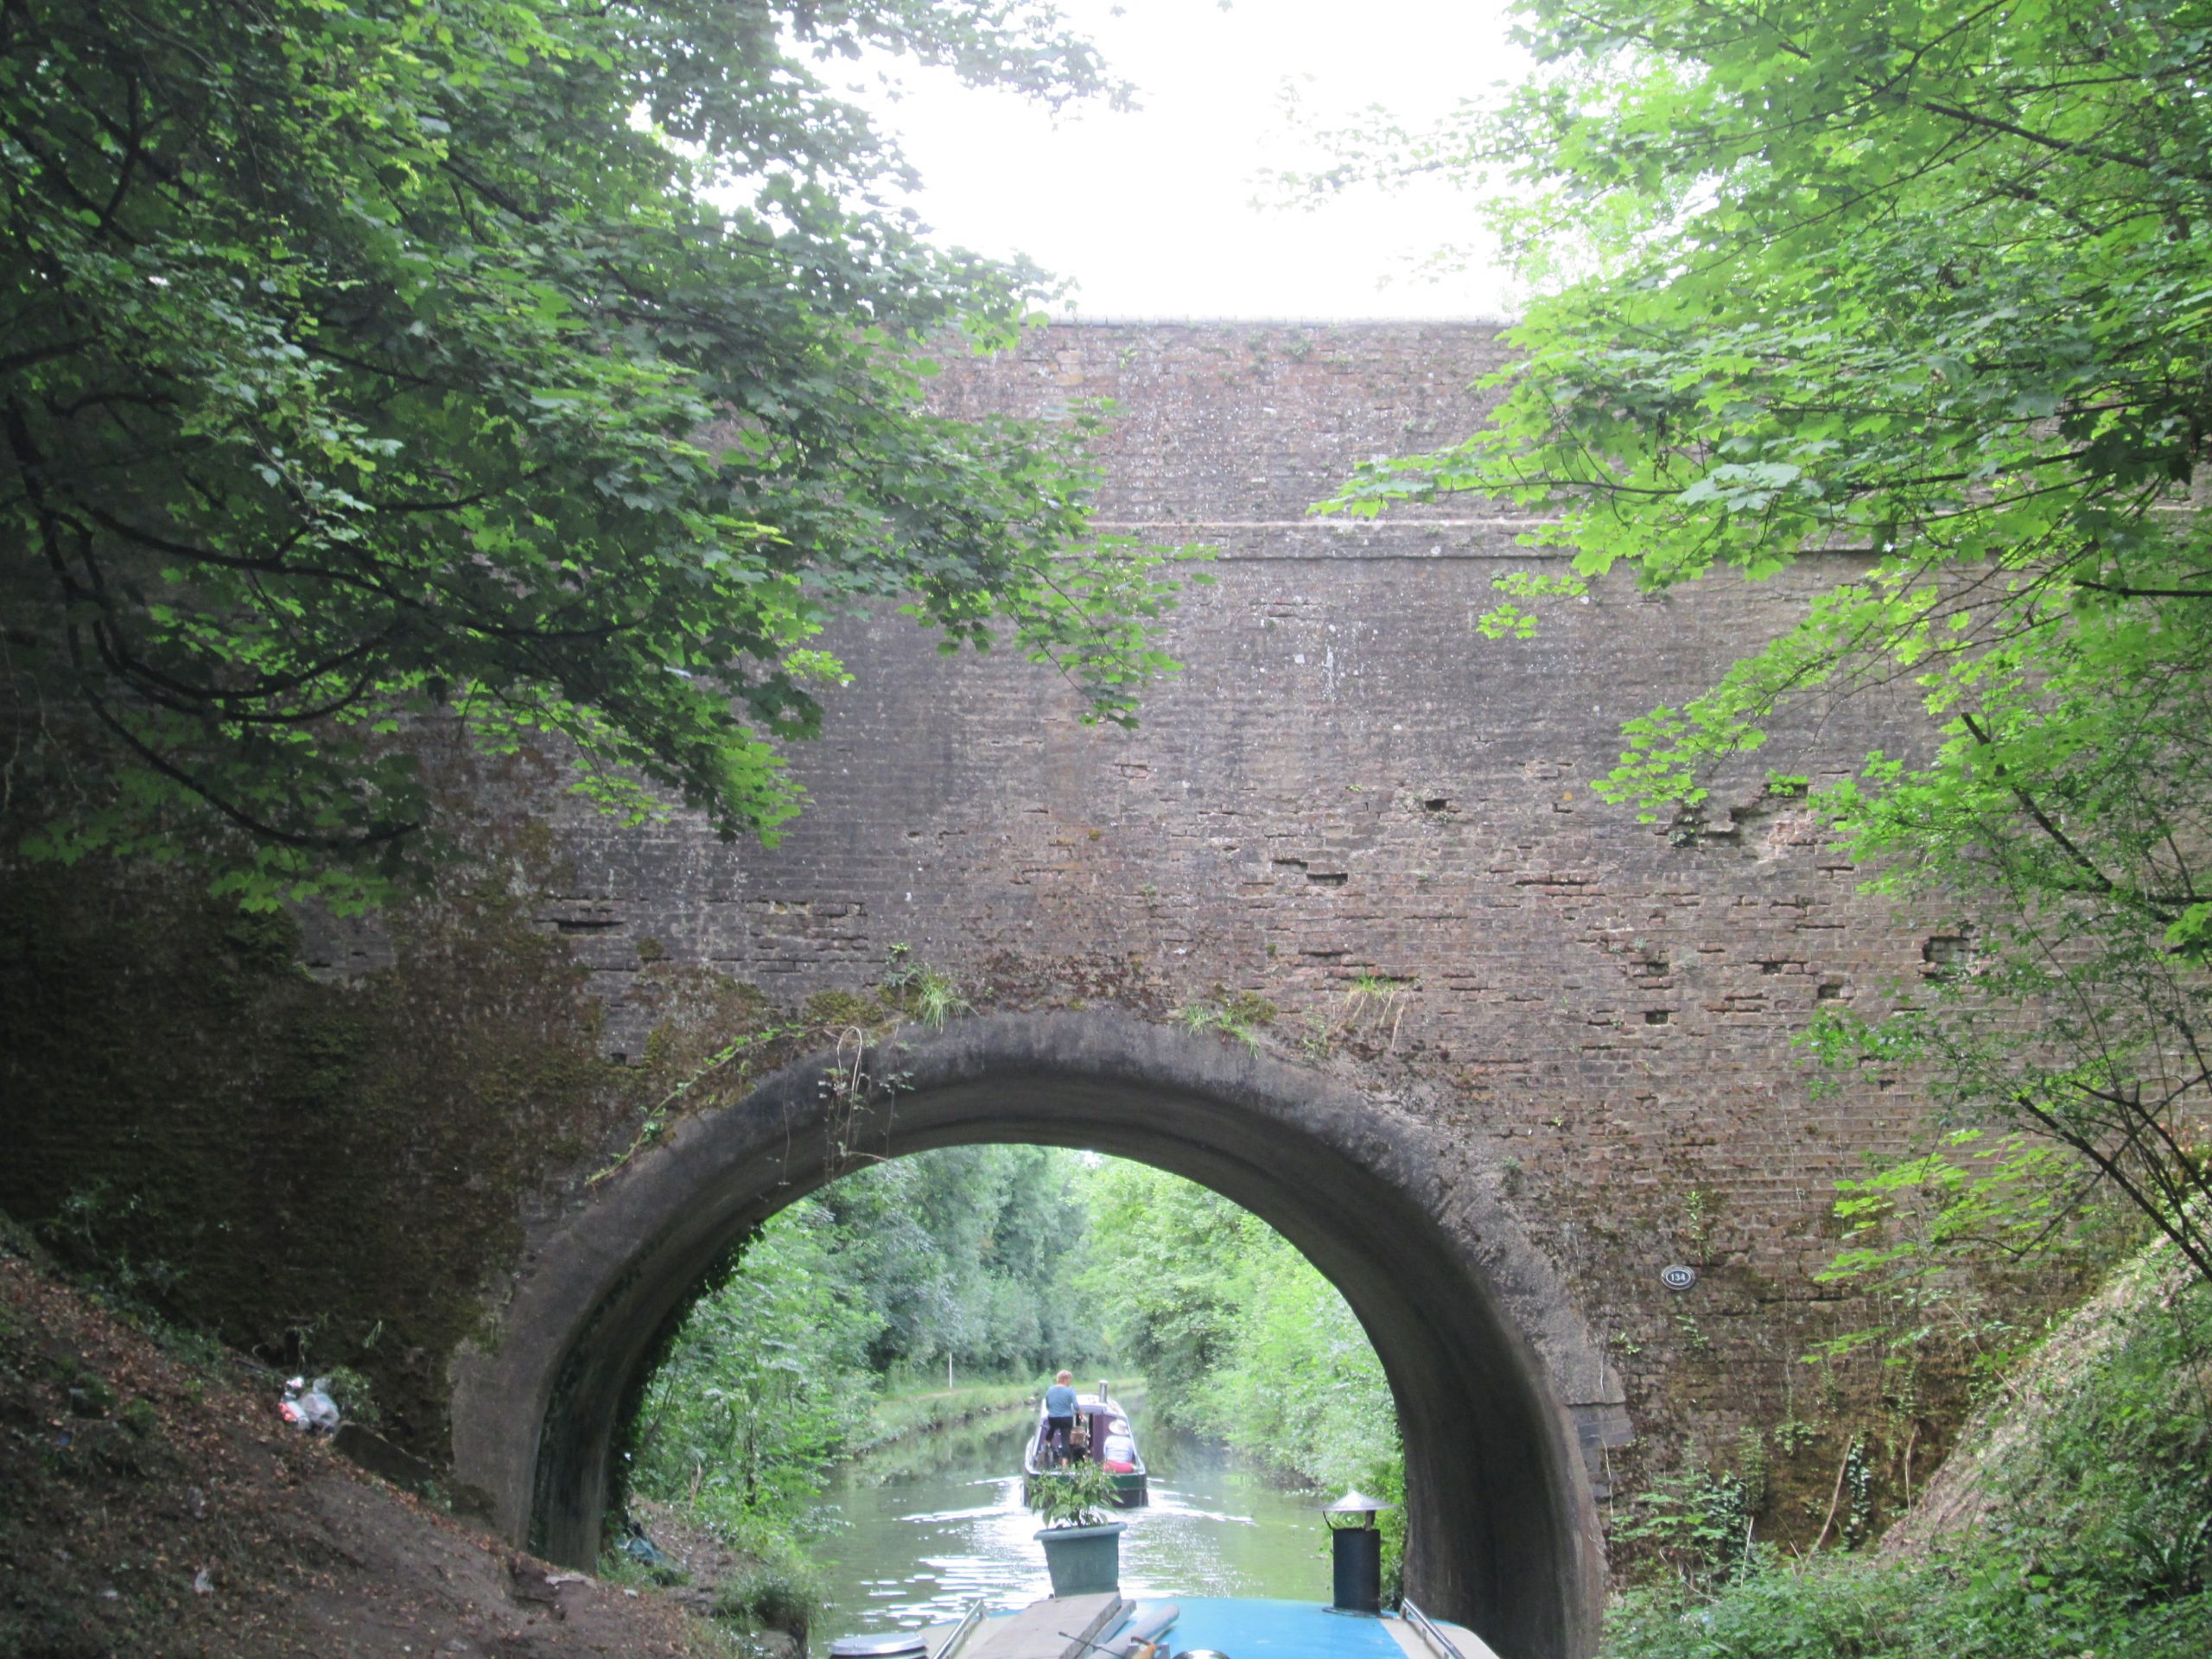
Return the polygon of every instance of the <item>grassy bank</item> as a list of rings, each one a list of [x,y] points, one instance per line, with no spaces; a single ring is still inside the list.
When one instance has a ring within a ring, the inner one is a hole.
[[[2156,1251],[2127,1268],[2120,1285],[2052,1335],[1985,1415],[1922,1507],[1949,1514],[1939,1525],[1905,1524],[1904,1540],[1870,1552],[1793,1560],[1732,1541],[1669,1583],[1648,1585],[1622,1599],[1608,1622],[1605,1659],[2201,1659],[2212,1647],[2212,1287],[2162,1265],[2168,1252]]]
[[[949,1390],[921,1384],[888,1389],[874,1400],[867,1428],[849,1440],[845,1448],[848,1456],[860,1457],[912,1437],[954,1427],[988,1415],[1012,1413],[1039,1400],[1049,1377],[1029,1380],[972,1382],[959,1383]]]

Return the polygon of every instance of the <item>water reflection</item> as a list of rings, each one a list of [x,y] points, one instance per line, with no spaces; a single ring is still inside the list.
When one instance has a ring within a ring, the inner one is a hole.
[[[957,1617],[979,1598],[998,1609],[1017,1607],[1049,1592],[1034,1518],[1023,1508],[1017,1459],[1030,1415],[1021,1413],[918,1439],[846,1468],[825,1496],[825,1535],[814,1552],[830,1583],[829,1628],[839,1633],[909,1629]],[[1261,1596],[1325,1601],[1329,1582],[1319,1495],[1284,1488],[1218,1446],[1147,1427],[1141,1403],[1133,1414],[1152,1476],[1150,1507],[1119,1514],[1129,1525],[1122,1540],[1122,1587],[1127,1595]]]

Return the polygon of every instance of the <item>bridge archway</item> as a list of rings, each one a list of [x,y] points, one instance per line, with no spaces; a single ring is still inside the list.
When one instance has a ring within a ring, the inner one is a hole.
[[[496,1338],[456,1360],[452,1418],[457,1478],[489,1493],[500,1527],[557,1560],[582,1565],[595,1559],[620,1403],[708,1268],[737,1239],[779,1209],[853,1166],[847,1160],[995,1141],[1081,1147],[1151,1163],[1212,1188],[1274,1226],[1338,1287],[1371,1338],[1395,1398],[1408,1461],[1408,1592],[1429,1611],[1468,1624],[1509,1659],[1577,1659],[1594,1647],[1605,1574],[1594,1502],[1571,1409],[1609,1379],[1552,1268],[1500,1205],[1443,1177],[1447,1165],[1419,1122],[1355,1090],[1228,1044],[1109,1014],[976,1018],[869,1052],[867,1070],[897,1084],[858,1103],[824,1083],[854,1056],[817,1055],[784,1069],[736,1105],[688,1120],[537,1243],[499,1316]]]

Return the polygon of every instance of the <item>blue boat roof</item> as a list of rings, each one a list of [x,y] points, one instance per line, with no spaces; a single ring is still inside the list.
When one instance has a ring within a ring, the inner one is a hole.
[[[1109,1645],[1123,1632],[1156,1610],[1173,1605],[1179,1615],[1165,1633],[1165,1644],[1177,1656],[1191,1650],[1210,1650],[1230,1659],[1446,1659],[1409,1622],[1392,1613],[1372,1615],[1346,1614],[1314,1602],[1257,1598],[1150,1596],[1123,1604],[1123,1611],[1107,1625],[1098,1641]],[[1464,1626],[1440,1621],[1435,1627],[1458,1659],[1499,1659],[1495,1651]],[[910,1636],[925,1640],[929,1654],[939,1654],[967,1625],[948,1622]],[[1016,1610],[1001,1609],[984,1615],[985,1625],[1018,1618]],[[1049,1598],[1020,1612],[1055,1605]]]
[[[1408,1659],[1408,1650],[1426,1655],[1429,1650],[1419,1641],[1408,1641],[1412,1629],[1394,1615],[1371,1616],[1343,1613],[1314,1602],[1252,1598],[1160,1597],[1138,1599],[1135,1618],[1172,1603],[1181,1611],[1166,1639],[1175,1654],[1193,1649],[1215,1650],[1230,1659]],[[1445,1629],[1464,1659],[1497,1659],[1491,1650],[1470,1631],[1451,1624]]]
[[[1176,1598],[1139,1601],[1137,1618],[1172,1600],[1181,1611],[1167,1637],[1176,1653],[1190,1649],[1213,1649],[1235,1659],[1405,1659],[1405,1654],[1381,1618],[1340,1614],[1313,1602],[1244,1598]]]

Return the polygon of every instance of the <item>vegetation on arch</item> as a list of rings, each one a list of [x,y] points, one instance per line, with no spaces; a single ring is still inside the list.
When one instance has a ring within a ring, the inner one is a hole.
[[[2029,1128],[2074,1149],[2212,1277],[2212,1190],[2198,1137],[2212,1091],[2205,959],[2212,946],[2212,527],[2193,505],[2212,423],[2212,11],[2203,0],[2060,0],[1961,7],[1832,0],[1526,0],[1516,12],[1537,73],[1426,133],[1380,125],[1342,136],[1338,168],[1304,185],[1440,171],[1465,181],[1532,289],[1493,425],[1454,447],[1363,466],[1329,509],[1361,514],[1458,491],[1510,498],[1551,519],[1528,538],[1558,558],[1505,577],[1484,632],[1525,638],[1545,609],[1621,572],[1650,592],[1797,571],[1819,587],[1796,625],[1689,702],[1637,717],[1602,792],[1680,828],[1779,730],[1866,695],[1916,702],[1930,730],[1904,753],[1787,758],[1777,793],[1803,794],[1885,890],[1947,917],[1960,949],[1885,1001],[1821,1018],[1814,1050],[1845,1073],[1925,1074],[1960,1119]]]
[[[1090,718],[1130,723],[1141,684],[1169,667],[1147,630],[1176,600],[1166,555],[1090,532],[1085,416],[1059,426],[926,413],[931,353],[1005,345],[1045,292],[1039,271],[934,248],[880,200],[904,162],[823,77],[836,60],[887,53],[1058,102],[1118,91],[1047,5],[874,0],[836,5],[499,0],[24,1],[0,10],[0,499],[10,758],[6,795],[35,856],[71,861],[98,852],[212,862],[219,885],[260,906],[310,890],[354,906],[391,893],[436,850],[417,737],[449,726],[494,757],[553,735],[581,758],[583,791],[621,816],[694,807],[724,834],[772,832],[799,807],[776,746],[811,735],[845,667],[811,642],[830,616],[874,602],[902,608],[955,650],[1004,643],[1065,673]]]

